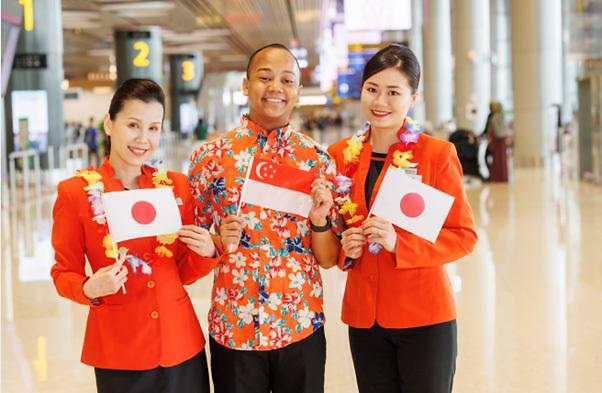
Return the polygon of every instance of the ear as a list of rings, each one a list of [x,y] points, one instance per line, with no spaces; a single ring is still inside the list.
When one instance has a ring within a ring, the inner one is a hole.
[[[112,135],[111,134],[112,121],[108,113],[105,113],[103,120],[104,130],[105,134],[108,136]]]
[[[297,97],[295,105],[297,105],[299,103],[300,99],[301,89],[302,91],[303,85],[300,84],[297,89]]]
[[[411,106],[414,106],[417,101],[421,95],[418,91],[416,93],[412,94],[411,101]]]
[[[242,87],[244,96],[247,96],[248,98],[248,88],[249,82],[247,78],[245,77],[244,76]]]

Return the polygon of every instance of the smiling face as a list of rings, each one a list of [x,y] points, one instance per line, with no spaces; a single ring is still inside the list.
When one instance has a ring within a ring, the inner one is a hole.
[[[163,107],[158,101],[145,102],[135,99],[124,101],[121,111],[112,120],[107,113],[104,121],[105,133],[111,137],[111,146],[110,155],[112,164],[141,167],[149,159],[159,145],[163,116]]]
[[[288,124],[290,116],[298,100],[300,88],[299,70],[294,58],[286,50],[278,48],[268,48],[256,54],[249,68],[249,77],[243,80],[243,93],[249,97],[249,118],[263,128],[270,130],[281,127]]]
[[[392,131],[397,131],[402,125],[409,109],[413,105],[416,100],[417,96],[413,91],[408,79],[402,72],[395,68],[388,68],[369,77],[363,85],[361,95],[361,103],[362,109],[366,118],[371,124],[373,130]]]

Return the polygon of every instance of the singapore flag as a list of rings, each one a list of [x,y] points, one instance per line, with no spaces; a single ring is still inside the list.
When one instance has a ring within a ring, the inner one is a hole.
[[[287,213],[296,214],[307,218],[312,205],[311,190],[311,185],[316,176],[310,172],[284,165],[280,165],[264,159],[254,158],[251,162],[251,167],[246,180],[244,189],[241,193],[241,200],[247,203]]]
[[[103,193],[102,200],[112,241],[116,243],[122,241],[137,238],[175,233],[182,227],[181,218],[173,192],[168,188],[159,188],[157,189],[143,189]]]
[[[453,197],[408,176],[400,169],[393,167],[389,167],[373,204],[371,213],[392,223],[397,226],[434,243],[454,201]]]

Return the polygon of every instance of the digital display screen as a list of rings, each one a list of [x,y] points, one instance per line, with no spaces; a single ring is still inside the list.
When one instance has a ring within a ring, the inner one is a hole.
[[[36,53],[30,54],[17,54],[14,59],[14,65],[13,65],[15,69],[43,69],[47,68],[47,58],[46,54]]]
[[[149,39],[151,36],[151,32],[149,31],[129,31],[127,34],[127,38],[132,39]]]
[[[41,151],[47,150],[49,125],[47,92],[43,90],[16,90],[11,93],[13,128],[14,142],[15,150],[25,150],[31,148]]]
[[[358,30],[364,31],[369,30],[383,31],[390,30],[394,31],[403,30],[409,30],[412,26],[411,0],[345,0],[344,5],[345,25],[349,31]]]

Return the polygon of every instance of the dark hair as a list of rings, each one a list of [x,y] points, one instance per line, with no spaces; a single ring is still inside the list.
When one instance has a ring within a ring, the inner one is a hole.
[[[295,61],[295,62],[299,71],[300,69],[298,60],[290,49],[284,45],[277,43],[271,43],[273,44],[266,45],[254,51],[249,58],[246,69],[246,77],[249,78],[250,74],[250,68],[253,61],[257,54],[266,49],[271,49],[271,48],[284,50],[290,54]]]
[[[165,95],[160,85],[149,79],[132,78],[124,81],[114,94],[111,100],[108,112],[111,120],[114,120],[123,107],[126,101],[133,100],[139,100],[146,103],[157,102],[163,107],[163,120],[165,116]],[[106,154],[109,154],[111,145],[109,135],[106,138]]]
[[[421,72],[419,63],[413,51],[406,46],[394,43],[377,52],[366,64],[363,73],[361,86],[372,76],[388,68],[395,68],[408,78],[409,83],[414,94],[417,90],[419,85]]]
[[[165,95],[160,85],[149,79],[140,79],[135,78],[124,81],[122,84],[113,95],[108,112],[111,119],[114,120],[119,112],[123,109],[124,103],[129,100],[139,100],[148,103],[155,101],[161,104],[164,110],[165,108]],[[164,111],[163,118],[165,115]]]

